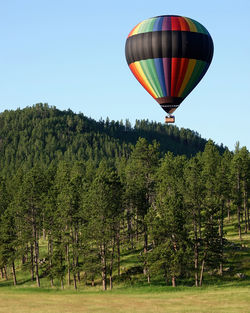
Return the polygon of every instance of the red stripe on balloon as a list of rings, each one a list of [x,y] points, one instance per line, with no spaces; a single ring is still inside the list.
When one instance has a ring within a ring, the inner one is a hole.
[[[178,81],[180,68],[181,64],[180,58],[172,58],[171,75],[171,96],[174,97],[176,96],[175,92],[176,90],[176,86]]]
[[[181,29],[179,18],[180,19],[179,17],[172,16],[174,17],[171,17],[172,29],[172,31],[180,31]]]
[[[189,61],[190,60],[186,58],[182,58],[180,59],[180,63],[179,76],[178,81],[175,88],[175,95],[178,96],[180,90],[186,73]]]

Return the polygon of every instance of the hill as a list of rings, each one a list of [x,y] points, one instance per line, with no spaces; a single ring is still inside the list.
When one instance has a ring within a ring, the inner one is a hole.
[[[207,141],[197,133],[188,129],[181,128],[171,125],[166,125],[146,120],[141,121],[137,120],[133,128],[129,121],[121,122],[110,121],[109,119],[96,121],[81,114],[75,114],[71,110],[61,111],[46,104],[38,104],[24,109],[18,109],[14,111],[5,111],[0,114],[0,166],[3,174],[17,169],[24,164],[29,168],[37,163],[46,165],[63,159],[68,161],[92,159],[98,161],[104,157],[112,157],[123,156],[127,157],[130,153],[132,145],[135,145],[139,137],[145,137],[150,143],[154,140],[160,143],[160,149],[162,153],[170,151],[177,155],[185,154],[189,157],[195,155],[198,151],[203,151]],[[224,151],[223,145],[219,150]]]

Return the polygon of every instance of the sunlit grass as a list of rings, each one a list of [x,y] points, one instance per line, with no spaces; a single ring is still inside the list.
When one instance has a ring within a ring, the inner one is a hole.
[[[96,287],[87,286],[83,280],[79,285],[76,292],[72,285],[68,287],[65,281],[65,290],[61,290],[59,281],[55,281],[55,287],[51,288],[49,280],[45,277],[41,279],[41,288],[36,288],[36,282],[30,280],[30,271],[21,269],[21,264],[17,264],[17,275],[18,285],[13,287],[10,272],[8,281],[0,280],[0,313],[72,313],[88,312],[129,313],[152,313],[170,312],[186,313],[190,312],[211,313],[223,312],[228,313],[250,313],[250,234],[242,233],[242,240],[239,239],[237,232],[237,222],[234,215],[230,221],[225,220],[225,228],[227,240],[231,243],[225,250],[225,261],[224,268],[227,269],[222,277],[218,275],[211,276],[206,274],[204,278],[204,285],[201,289],[193,287],[193,280],[175,288],[168,286],[159,278],[152,279],[152,284],[148,284],[146,278],[141,274],[132,275],[132,279],[121,281],[115,280],[114,289],[103,292],[101,288],[101,279],[96,277]],[[121,273],[124,274],[128,270],[139,266],[141,248],[137,247],[133,250],[121,251]],[[46,256],[47,240],[40,240],[40,257]],[[246,277],[242,279],[236,277],[236,273],[243,273]],[[115,270],[114,277],[117,274]]]
[[[27,292],[23,291],[15,292],[8,290],[0,291],[0,312],[9,313],[15,312],[24,313],[64,313],[97,312],[122,313],[153,312],[157,313],[166,312],[216,312],[235,313],[240,312],[245,313],[250,312],[249,304],[250,302],[250,288],[241,288],[234,287],[230,288],[211,288],[197,289],[193,288],[187,289],[177,289],[173,292],[169,292],[170,290],[163,292],[137,292],[132,289],[121,292],[96,292],[98,293],[81,292],[75,293],[67,291],[62,291],[52,292],[43,290],[38,292]]]

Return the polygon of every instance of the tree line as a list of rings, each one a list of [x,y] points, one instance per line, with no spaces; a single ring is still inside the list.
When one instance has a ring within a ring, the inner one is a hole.
[[[92,285],[101,282],[103,290],[112,289],[114,283],[128,279],[141,273],[149,283],[157,277],[174,287],[179,282],[192,281],[195,286],[202,286],[205,272],[215,271],[222,276],[225,259],[225,249],[228,243],[225,237],[224,225],[225,219],[230,219],[233,213],[237,215],[237,222],[236,226],[239,238],[250,230],[249,215],[250,154],[246,147],[240,148],[238,143],[233,153],[226,149],[224,153],[209,139],[204,150],[189,158],[183,155],[175,155],[171,152],[161,153],[160,145],[156,141],[150,142],[140,137],[128,154],[103,157],[97,162],[91,158],[80,160],[60,160],[45,166],[43,162],[28,167],[23,166],[9,175],[3,174],[0,181],[0,266],[2,279],[12,275],[14,285],[17,284],[16,268],[30,272],[30,279],[35,281],[39,288],[41,277],[48,277],[52,286],[60,284],[63,289],[66,284],[73,284],[76,290],[81,280]],[[121,256],[136,250],[137,265],[127,270],[122,265]]]
[[[109,119],[96,121],[83,115],[82,113],[76,114],[70,110],[64,111],[59,110],[46,104],[38,104],[24,109],[18,109],[14,111],[5,111],[0,114],[0,174],[5,176],[17,171],[19,167],[24,165],[28,168],[32,167],[36,164],[47,166],[52,162],[56,164],[61,160],[65,160],[71,162],[92,159],[97,163],[104,157],[110,158],[124,156],[129,157],[132,148],[136,143],[139,137],[146,138],[151,144],[154,139],[160,143],[160,151],[162,154],[168,151],[172,151],[175,155],[180,154],[191,156],[203,150],[207,141],[201,137],[197,132],[171,125],[166,125],[146,120],[136,121],[133,127],[129,120],[121,121],[114,121]],[[221,145],[218,149],[222,152],[226,149]]]

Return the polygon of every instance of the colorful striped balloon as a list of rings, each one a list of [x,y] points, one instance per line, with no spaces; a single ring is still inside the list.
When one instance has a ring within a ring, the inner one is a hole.
[[[196,21],[190,18],[172,15],[165,15],[151,18],[143,21],[133,28],[127,38],[125,50],[127,62],[133,74],[141,84],[148,92],[161,106],[167,113],[173,113],[175,110],[185,98],[195,87],[205,74],[212,60],[213,54],[213,42],[211,37],[206,28]]]

